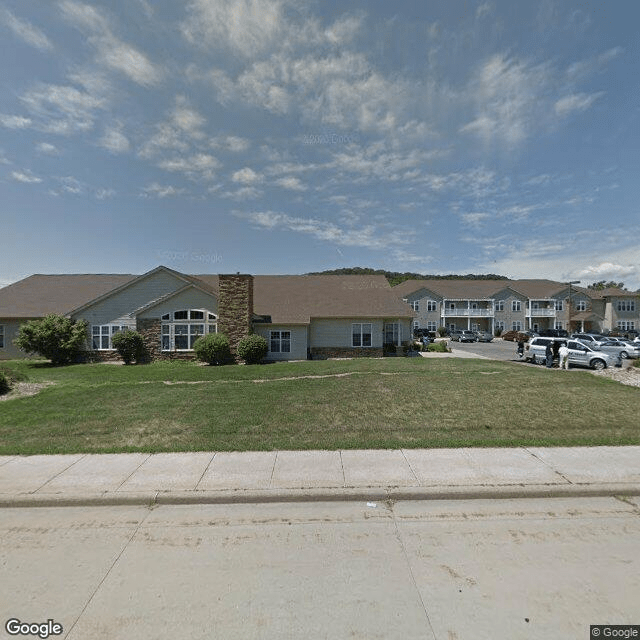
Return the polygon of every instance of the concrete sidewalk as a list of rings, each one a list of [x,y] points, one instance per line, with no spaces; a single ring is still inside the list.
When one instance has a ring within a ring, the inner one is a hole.
[[[615,447],[478,449],[434,449],[177,453],[157,454],[89,454],[0,457],[0,507],[23,506],[269,502],[323,500],[362,500],[373,501],[411,499],[494,498],[640,495],[640,446]]]

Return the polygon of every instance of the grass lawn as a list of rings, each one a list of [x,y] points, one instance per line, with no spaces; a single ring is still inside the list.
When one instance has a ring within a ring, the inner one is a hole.
[[[144,366],[121,366],[109,364],[76,365],[54,368],[35,361],[9,361],[0,364],[27,375],[29,382],[54,382],[36,395],[0,401],[0,455],[17,454],[86,452],[312,449],[488,446],[559,446],[640,444],[640,389],[619,384],[584,371],[547,370],[498,361],[461,359],[390,358],[283,363],[268,365],[208,367],[191,362],[158,362]]]

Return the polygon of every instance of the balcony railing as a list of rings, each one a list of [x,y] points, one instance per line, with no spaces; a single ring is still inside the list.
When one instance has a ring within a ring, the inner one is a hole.
[[[492,317],[495,315],[493,309],[455,308],[457,309],[442,309],[441,313],[441,317]]]
[[[531,309],[526,309],[526,317],[556,317],[557,312],[555,309],[545,308],[539,308],[537,309],[533,308]]]

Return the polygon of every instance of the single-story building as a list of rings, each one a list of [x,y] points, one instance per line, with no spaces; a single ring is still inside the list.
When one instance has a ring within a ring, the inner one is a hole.
[[[0,289],[0,359],[24,357],[13,343],[21,323],[53,313],[88,322],[87,348],[94,359],[117,358],[111,339],[118,332],[131,327],[141,333],[151,356],[155,359],[193,357],[193,344],[197,338],[208,333],[221,332],[229,337],[233,351],[242,337],[254,333],[264,336],[269,344],[268,360],[279,360],[358,356],[382,356],[384,344],[400,345],[410,338],[414,312],[393,290],[384,276],[292,275],[254,276],[245,274],[187,275],[162,265],[142,275],[122,274],[87,274],[33,275]]]

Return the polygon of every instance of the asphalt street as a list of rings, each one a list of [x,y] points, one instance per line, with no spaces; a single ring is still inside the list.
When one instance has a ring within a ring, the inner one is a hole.
[[[640,498],[606,498],[503,500],[304,503],[34,508],[3,508],[0,529],[2,638],[14,637],[4,629],[6,620],[62,625],[62,634],[53,637],[72,640],[189,639],[278,639],[323,638],[475,640],[495,639],[586,640],[590,624],[640,624]]]

